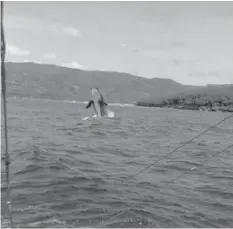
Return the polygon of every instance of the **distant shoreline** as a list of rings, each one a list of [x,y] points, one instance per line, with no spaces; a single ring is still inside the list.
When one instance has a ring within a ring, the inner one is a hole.
[[[215,112],[219,111],[224,112],[233,112],[233,106],[212,106],[214,107],[206,106],[201,106],[196,104],[192,104],[174,105],[166,105],[150,103],[142,102],[138,102],[134,105],[140,107],[146,107],[163,108],[170,108],[182,110],[202,111]]]
[[[209,106],[202,106],[195,104],[172,105],[156,104],[157,103],[146,102],[137,102],[132,104],[116,103],[108,103],[110,107],[111,106],[130,107],[148,107],[159,108],[168,109],[166,108],[184,110],[201,111],[218,112],[216,111],[227,112],[233,112],[233,107],[232,105],[228,107],[224,106],[212,106],[212,108]],[[69,103],[84,104],[84,105],[88,103],[88,101],[65,100],[59,100],[42,98],[24,97],[18,97],[12,96],[14,97],[8,97],[8,99],[13,99],[32,100],[37,100],[46,102],[54,102],[61,103],[61,102],[65,103]]]

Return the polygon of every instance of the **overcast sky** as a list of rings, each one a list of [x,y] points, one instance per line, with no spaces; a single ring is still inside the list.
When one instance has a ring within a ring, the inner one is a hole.
[[[173,79],[184,84],[202,85],[207,84],[222,84],[233,83],[233,2],[5,2],[5,27],[7,47],[7,60],[16,62],[29,61],[48,63],[91,70],[111,70],[131,73],[150,78],[156,77]]]

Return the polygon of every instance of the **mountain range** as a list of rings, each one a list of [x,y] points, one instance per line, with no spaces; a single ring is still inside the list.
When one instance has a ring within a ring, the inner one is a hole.
[[[94,87],[98,87],[108,102],[117,103],[134,103],[139,101],[170,97],[182,93],[186,94],[193,93],[200,93],[207,92],[224,94],[226,89],[233,98],[233,85],[219,85],[197,86],[189,86],[178,83],[170,79],[155,78],[149,79],[126,73],[106,71],[90,71],[75,69],[53,65],[45,64],[39,64],[27,62],[25,63],[14,63],[8,62],[6,63],[7,92],[9,97],[15,96],[20,97],[42,98],[60,100],[66,100],[85,101],[89,100],[91,95],[90,90]]]

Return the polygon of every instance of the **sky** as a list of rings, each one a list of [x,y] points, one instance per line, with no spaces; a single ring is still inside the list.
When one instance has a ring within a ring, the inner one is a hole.
[[[148,78],[169,78],[183,84],[194,85],[217,84],[233,84],[233,2],[127,2],[87,2],[5,2],[4,11],[4,22],[7,47],[7,61],[18,62],[27,62],[46,63],[87,70],[100,70],[125,72]]]

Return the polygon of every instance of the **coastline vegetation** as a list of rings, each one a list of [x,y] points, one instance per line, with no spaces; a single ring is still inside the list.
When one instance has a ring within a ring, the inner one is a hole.
[[[165,98],[155,99],[150,99],[136,102],[136,106],[156,107],[167,108],[171,108],[189,110],[210,111],[212,111],[233,112],[233,92],[233,88],[231,88],[232,91],[227,91],[232,93],[199,93],[197,94],[193,93],[187,94],[183,93],[175,96],[164,99]]]

